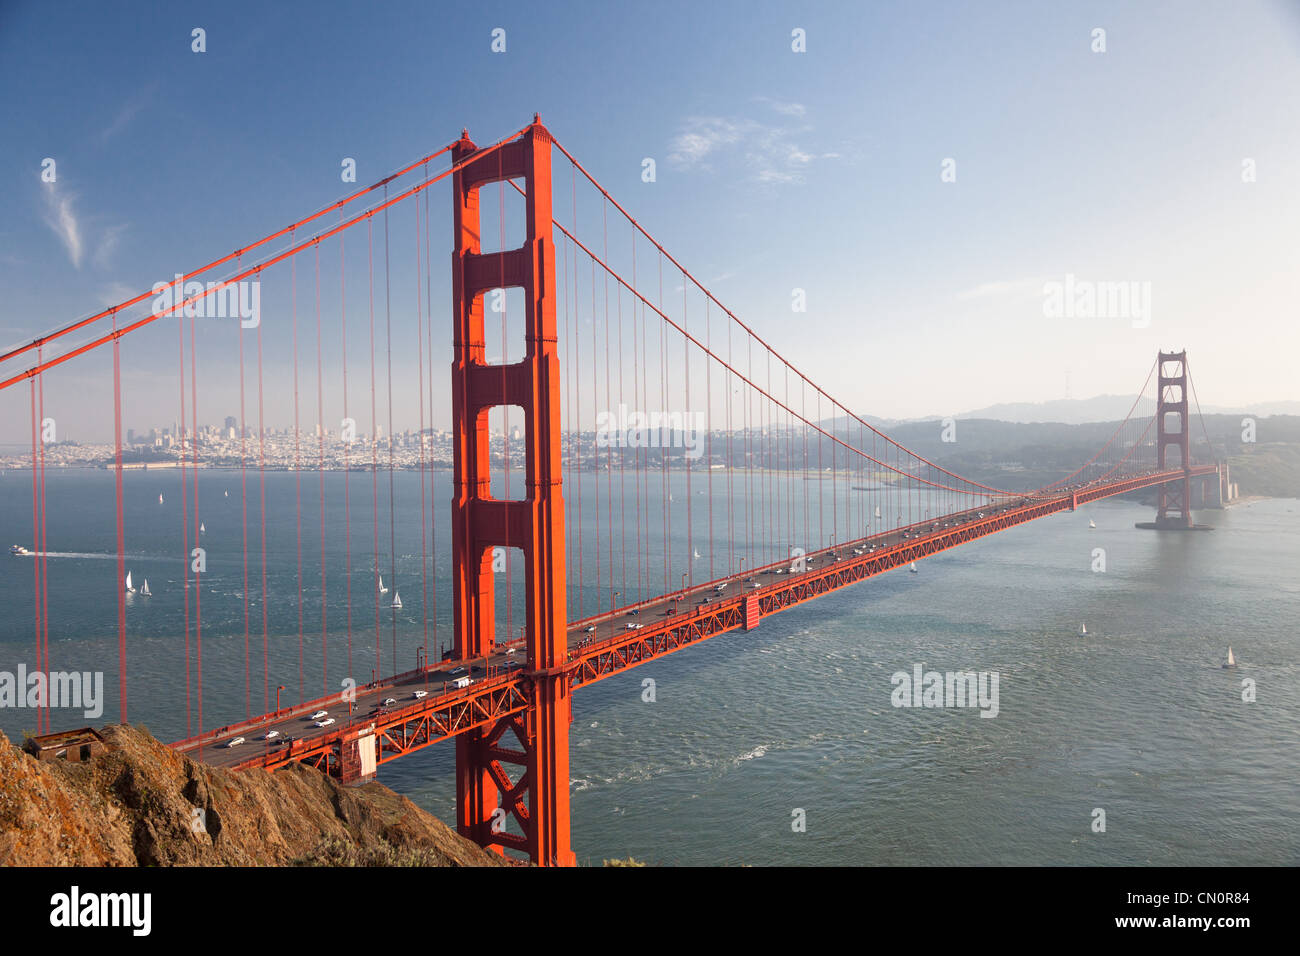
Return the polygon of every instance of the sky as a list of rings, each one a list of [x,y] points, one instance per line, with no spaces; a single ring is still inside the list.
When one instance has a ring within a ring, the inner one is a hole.
[[[818,384],[858,413],[892,419],[953,414],[998,403],[1136,393],[1159,349],[1187,349],[1202,404],[1232,406],[1300,398],[1292,358],[1300,349],[1300,4],[1289,2],[1190,3],[376,3],[3,3],[0,20],[0,345],[16,345],[243,246],[347,194],[339,161],[354,158],[362,186],[456,139],[463,127],[482,145],[522,128],[534,115],[719,299]],[[175,329],[123,345],[126,425],[142,428],[171,421],[176,359]],[[87,358],[48,375],[46,400],[72,433],[89,438],[112,418],[101,395],[109,366]],[[449,197],[431,192],[433,331],[449,357]],[[26,386],[0,395],[0,441],[27,440]],[[1124,282],[1133,295],[1124,309],[1089,309],[1079,290]],[[223,399],[203,404],[202,422],[236,411]],[[205,387],[236,374],[219,362],[203,370]],[[1053,308],[1053,290],[1066,290],[1077,308]],[[206,51],[193,52],[193,29],[205,30]],[[43,182],[44,160],[55,160],[56,181]],[[642,180],[645,158],[655,159],[655,181]],[[791,310],[795,289],[804,292],[806,312]],[[505,52],[492,50],[496,29],[505,30]]]

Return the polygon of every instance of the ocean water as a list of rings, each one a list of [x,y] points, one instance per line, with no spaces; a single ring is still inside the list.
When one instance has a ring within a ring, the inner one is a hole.
[[[922,561],[917,575],[896,571],[765,620],[754,632],[729,634],[583,689],[575,695],[570,754],[573,845],[581,863],[630,856],[661,864],[1045,864],[1300,864],[1300,501],[1269,500],[1198,515],[1214,532],[1175,534],[1137,530],[1150,509],[1115,500],[1033,523]],[[390,522],[387,476],[351,475],[345,522],[342,474],[325,475],[326,540],[321,551],[319,475],[268,474],[267,646],[264,672],[258,485],[249,472],[249,664],[246,672],[239,472],[204,472],[199,485],[208,569],[201,586],[203,629],[204,727],[254,711],[283,684],[285,701],[337,690],[342,676],[414,666],[417,647],[448,642],[446,474],[425,480],[437,537],[421,546],[419,475],[398,474]],[[186,721],[184,600],[179,473],[151,472],[126,476],[127,556],[137,587],[147,575],[155,597],[128,605],[129,716],[167,740],[197,728],[197,643],[191,630],[191,707]],[[48,476],[50,642],[54,669],[105,670],[105,713],[98,721],[56,711],[56,729],[117,719],[117,628],[112,475],[69,471]],[[997,672],[998,716],[984,719],[975,708],[894,707],[892,676],[920,664],[927,670]],[[380,780],[446,820],[454,818],[454,746],[444,743],[381,768]],[[34,665],[31,558],[5,558],[0,581],[0,670]],[[0,480],[1,542],[32,545],[30,474],[10,470]],[[584,541],[584,603],[588,612],[608,600],[608,558],[595,584],[593,526]],[[405,608],[396,614],[372,599],[375,549],[387,584],[400,587]],[[12,737],[36,726],[31,710],[0,707],[0,727]],[[669,533],[673,580],[689,565],[682,520]],[[640,576],[648,587],[666,573],[661,559],[647,553]],[[302,500],[303,581],[298,585],[297,501]],[[302,678],[299,684],[299,594],[302,598]],[[1219,667],[1231,644],[1240,667]],[[1097,548],[1105,550],[1105,571],[1095,571]],[[349,581],[353,590],[350,641],[347,614]]]

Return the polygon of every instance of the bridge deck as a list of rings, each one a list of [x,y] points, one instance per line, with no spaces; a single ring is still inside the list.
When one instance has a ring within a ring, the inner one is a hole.
[[[722,633],[745,627],[748,599],[753,598],[760,619],[841,588],[979,538],[1086,503],[1183,478],[1182,469],[1142,474],[1107,483],[1067,486],[1051,497],[1009,498],[984,508],[946,515],[805,555],[805,570],[792,571],[787,560],[574,622],[568,630],[569,666],[575,688],[584,686]],[[444,662],[358,688],[350,707],[342,693],[217,729],[172,745],[175,749],[214,765],[239,768],[259,766],[271,769],[296,760],[323,765],[337,759],[342,739],[371,731],[380,737],[380,764],[527,708],[530,682],[524,668],[525,650],[517,640],[484,659]],[[326,709],[336,723],[317,728],[311,714]],[[1215,473],[1214,465],[1191,468],[1192,477]],[[467,688],[453,686],[464,675],[473,681]],[[226,744],[240,735],[247,741],[233,748]]]

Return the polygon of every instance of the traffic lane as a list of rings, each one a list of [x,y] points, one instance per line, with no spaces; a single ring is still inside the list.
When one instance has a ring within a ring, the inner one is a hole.
[[[654,618],[690,616],[692,609],[727,600],[780,583],[760,578],[807,573],[786,567],[784,561],[748,572],[740,572],[719,581],[693,586],[677,595],[671,595],[629,611],[617,610],[613,615],[583,627],[570,628],[567,633],[569,650],[579,650],[588,640],[592,643],[626,635]],[[457,676],[468,674],[476,681],[488,675],[487,665],[493,668],[523,668],[519,655],[502,650],[470,665],[450,660],[420,675],[413,675],[399,682],[361,690],[350,714],[330,713],[338,722],[340,715],[351,721],[359,714],[379,716],[382,702],[392,697],[395,707],[418,699],[412,688],[416,685],[438,698],[455,689],[450,686]],[[985,505],[942,516],[925,529],[923,522],[815,551],[803,559],[812,566],[827,560],[834,562],[854,557],[882,547],[887,548],[924,539],[964,523],[1023,507],[1031,499],[1023,497],[994,506]],[[203,747],[211,763],[236,763],[247,759],[247,750],[260,745],[264,753],[271,753],[293,741],[325,736],[337,729],[337,724],[318,729],[313,718],[300,716],[274,720],[247,731],[245,743],[233,748],[227,746],[230,738],[241,734],[233,729],[228,738]],[[1058,488],[1061,493],[1092,486],[1088,482]],[[279,736],[267,742],[264,735],[273,729]]]
[[[827,560],[835,563],[864,555],[852,553],[854,548],[887,548],[936,536],[953,527],[976,519],[982,511],[986,517],[1018,507],[1028,499],[996,507],[984,506],[944,516],[935,522],[936,528],[918,530],[914,525],[819,550],[804,556],[804,563],[815,566],[802,571],[789,569],[789,562],[779,562],[712,582],[687,588],[679,597],[669,596],[629,610],[619,609],[613,615],[581,627],[569,629],[569,650],[581,650],[589,646],[583,642],[602,643],[616,637],[624,637],[639,629],[629,625],[661,621],[665,617],[688,617],[697,608],[735,599],[738,595],[759,592],[780,582],[761,578],[806,573]],[[723,585],[723,592],[716,591],[719,584]]]
[[[241,725],[234,725],[216,741],[202,748],[204,761],[218,765],[230,765],[245,761],[253,754],[274,754],[296,740],[308,740],[329,735],[359,717],[380,716],[380,707],[386,699],[394,699],[394,708],[425,699],[416,695],[419,690],[436,699],[456,689],[452,685],[456,677],[469,675],[475,681],[483,679],[488,672],[481,658],[471,666],[455,661],[421,675],[411,675],[400,682],[360,689],[350,709],[346,702],[323,706],[326,713],[321,719],[334,718],[335,722],[324,727],[316,727],[317,718],[311,715],[286,716],[241,729]],[[488,657],[487,663],[496,668],[516,656],[502,653]],[[245,742],[230,748],[229,742],[239,736],[245,737]],[[275,730],[278,736],[268,740],[265,735]],[[200,748],[191,748],[185,752],[194,752]]]
[[[490,668],[524,668],[518,654],[505,649],[469,664],[453,660],[399,682],[361,690],[350,712],[337,708],[326,716],[334,717],[337,723],[316,728],[316,718],[301,715],[272,720],[245,732],[233,731],[225,739],[203,747],[208,762],[230,765],[248,759],[249,750],[260,748],[263,754],[271,754],[295,741],[326,736],[359,715],[381,717],[380,706],[391,697],[395,707],[417,700],[416,687],[437,699],[456,689],[450,685],[459,676],[468,675],[475,681],[485,678]],[[785,561],[747,573],[742,572],[717,582],[701,584],[630,611],[618,611],[592,625],[568,630],[568,648],[576,651],[587,638],[594,642],[626,635],[653,618],[690,616],[692,609],[727,600],[780,583],[758,580],[762,577],[807,573],[785,567]],[[841,552],[864,548],[890,547],[938,534],[956,525],[977,519],[983,511],[992,516],[1023,505],[1027,498],[995,508],[987,506],[945,516],[931,528],[917,531],[915,525],[813,552],[803,559],[813,565],[826,560],[837,562],[848,557]],[[231,737],[245,735],[245,743],[232,748],[227,745]],[[267,741],[264,736],[270,731],[278,731],[277,737]]]

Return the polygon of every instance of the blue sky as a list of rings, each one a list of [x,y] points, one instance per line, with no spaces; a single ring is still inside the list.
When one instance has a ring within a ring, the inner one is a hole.
[[[463,125],[482,143],[523,126],[537,110],[553,132],[663,244],[796,365],[858,412],[894,418],[953,413],[1002,401],[1042,401],[1073,396],[1135,392],[1158,348],[1188,348],[1203,404],[1225,405],[1294,398],[1300,285],[1300,11],[1295,3],[1036,3],[279,4],[11,3],[0,6],[0,209],[0,343],[15,344],[228,252],[342,196],[339,159],[355,157],[362,185],[456,138]],[[1066,277],[1150,283],[1149,325],[1114,317],[1047,317],[1043,285]],[[433,262],[446,264],[446,216],[434,220]],[[807,290],[808,313],[791,314],[793,288]],[[58,162],[54,188],[39,178],[45,156]],[[192,28],[206,29],[207,53],[191,52]],[[131,372],[147,380],[151,358],[135,354]],[[657,160],[656,182],[641,182],[643,158]],[[791,51],[793,28],[806,30],[806,53]],[[506,29],[506,53],[490,50],[495,27]],[[128,424],[146,425],[147,403],[128,414]],[[1093,29],[1105,29],[1105,53],[1093,52]],[[940,180],[946,158],[955,160],[956,182]],[[431,199],[440,216],[449,205],[445,189]],[[1252,160],[1256,181],[1243,183],[1243,161]]]

